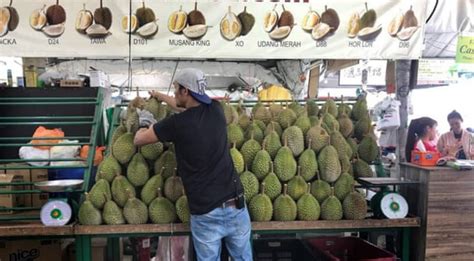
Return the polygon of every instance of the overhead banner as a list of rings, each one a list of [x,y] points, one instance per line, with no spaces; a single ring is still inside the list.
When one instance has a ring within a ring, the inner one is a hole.
[[[418,1],[381,0],[363,1],[344,0],[318,1],[314,3],[212,2],[169,1],[107,0],[11,0],[0,0],[0,47],[0,56],[41,57],[85,57],[92,58],[127,57],[150,57],[175,59],[200,58],[239,59],[416,59],[421,58],[426,6],[426,0]]]

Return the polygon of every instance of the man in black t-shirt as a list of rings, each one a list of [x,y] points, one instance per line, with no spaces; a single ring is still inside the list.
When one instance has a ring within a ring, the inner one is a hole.
[[[174,143],[177,162],[178,174],[182,179],[189,204],[191,219],[190,223],[194,245],[198,260],[219,260],[221,248],[221,238],[225,241],[228,251],[234,260],[252,260],[252,252],[250,242],[251,223],[249,215],[243,199],[243,190],[242,185],[233,165],[228,146],[226,122],[223,110],[219,103],[210,99],[205,93],[207,83],[202,71],[195,69],[183,69],[174,80],[175,94],[174,98],[163,94],[153,92],[152,95],[168,104],[175,109],[182,112],[171,116],[155,124],[147,129],[140,129],[135,136],[135,145],[140,146],[160,141]]]

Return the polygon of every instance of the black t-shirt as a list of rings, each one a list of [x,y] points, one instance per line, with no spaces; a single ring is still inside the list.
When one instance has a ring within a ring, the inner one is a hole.
[[[190,108],[183,112],[171,116],[154,125],[154,131],[161,142],[174,142],[178,169],[178,174],[182,179],[188,200],[191,214],[199,215],[207,213],[219,206],[226,201],[243,192],[242,186],[231,159],[227,137],[226,121],[222,107],[217,101],[213,101],[210,105],[202,104],[196,107]]]

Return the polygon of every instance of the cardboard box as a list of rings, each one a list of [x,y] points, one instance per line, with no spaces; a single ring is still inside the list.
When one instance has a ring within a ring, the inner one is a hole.
[[[93,238],[91,244],[91,251],[92,261],[106,261],[107,253],[107,239],[99,238]],[[75,261],[76,259],[76,248],[74,243],[70,243],[66,248],[65,252],[67,252],[63,256],[62,261]],[[119,259],[122,260],[122,258]]]
[[[18,175],[22,177],[23,182],[30,182],[31,178],[31,174],[29,169],[8,169],[10,170],[6,170],[6,174],[9,174]],[[19,202],[18,207],[28,207],[32,205],[31,198],[31,194],[19,194]],[[24,167],[28,167],[28,164],[10,163],[10,164],[6,164],[7,167],[14,166]],[[30,190],[32,186],[17,186],[19,191],[20,190]]]
[[[60,242],[57,240],[8,240],[9,241],[2,240],[0,243],[0,261],[20,261],[27,260],[44,261],[48,261],[61,260],[61,251]]]
[[[49,194],[47,193],[43,193],[37,194],[39,193],[35,193],[31,195],[31,207],[41,207],[45,204],[46,204],[49,198]],[[31,182],[35,182],[46,181],[48,180],[48,170],[46,169],[31,169]]]
[[[3,208],[7,208],[18,207],[21,203],[22,198],[21,195],[17,194],[0,194],[0,214],[11,214],[15,212],[11,210],[6,211],[1,209]],[[0,183],[2,183],[23,182],[23,176],[19,175],[11,174],[0,174]],[[0,191],[8,191],[19,190],[21,186],[16,186],[6,185],[4,186],[0,186]]]

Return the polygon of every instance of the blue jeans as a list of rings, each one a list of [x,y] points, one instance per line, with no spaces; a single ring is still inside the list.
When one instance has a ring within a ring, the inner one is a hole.
[[[235,207],[217,208],[203,215],[191,215],[190,223],[194,247],[199,261],[216,261],[220,260],[221,248],[221,239],[224,238],[227,249],[234,261],[252,261],[252,251],[250,239],[251,233],[251,224],[249,214],[247,208],[237,209]]]

